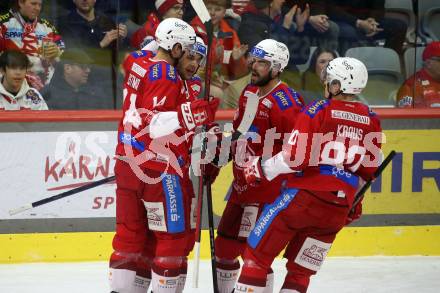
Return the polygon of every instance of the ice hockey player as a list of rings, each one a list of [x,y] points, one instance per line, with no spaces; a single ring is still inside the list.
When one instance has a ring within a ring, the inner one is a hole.
[[[281,292],[306,292],[311,278],[320,268],[338,232],[350,221],[360,216],[361,212],[360,204],[350,213],[355,193],[361,180],[369,180],[380,163],[382,134],[379,120],[366,105],[354,101],[367,84],[368,75],[365,65],[355,58],[336,58],[330,62],[323,72],[322,80],[324,81],[327,99],[313,102],[297,118],[287,145],[282,152],[262,162],[260,157],[249,162],[244,172],[248,184],[256,184],[274,180],[281,174],[290,174],[285,188],[274,202],[265,207],[248,238],[247,245],[243,256],[244,264],[238,281],[235,287],[235,292],[264,292],[267,271],[275,257],[287,246],[286,254],[288,271]]]
[[[285,44],[272,39],[261,40],[250,52],[249,65],[252,74],[250,84],[245,87],[239,99],[239,106],[232,125],[236,130],[243,118],[248,99],[259,99],[258,107],[250,129],[241,140],[234,142],[232,149],[234,178],[228,202],[223,214],[219,225],[215,242],[216,252],[219,293],[230,293],[233,289],[238,276],[240,265],[238,258],[244,250],[247,238],[264,203],[271,203],[278,195],[283,177],[281,175],[269,184],[262,184],[255,188],[246,183],[243,173],[243,164],[247,158],[254,156],[262,156],[271,157],[280,151],[283,143],[283,135],[289,136],[291,128],[290,124],[303,108],[303,101],[300,95],[280,80],[280,74],[288,64],[289,58],[289,52]],[[269,275],[267,292],[271,292],[273,284],[273,274]]]
[[[159,47],[157,54],[150,58],[143,58],[145,53],[140,50],[138,58],[125,63],[124,100],[123,110],[124,114],[119,124],[115,167],[116,185],[116,234],[113,240],[113,252],[110,258],[110,286],[112,292],[125,293],[147,292],[151,277],[152,288],[155,293],[178,292],[180,275],[186,268],[186,261],[193,239],[191,231],[190,210],[193,192],[188,170],[189,166],[188,142],[186,138],[192,134],[197,127],[214,120],[214,114],[218,105],[218,100],[206,101],[189,99],[182,80],[176,69],[180,60],[190,51],[194,50],[196,38],[194,30],[185,22],[179,19],[169,18],[159,24],[155,37]],[[167,136],[162,134],[168,132],[171,127],[175,128]],[[174,122],[168,123],[174,117]]]

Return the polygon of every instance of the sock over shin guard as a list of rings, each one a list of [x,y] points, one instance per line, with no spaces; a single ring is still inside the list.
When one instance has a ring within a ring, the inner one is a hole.
[[[152,269],[152,291],[155,293],[176,293],[178,287],[181,271],[181,267],[186,258],[182,257],[156,257],[153,262]]]
[[[182,293],[184,289],[186,281],[187,275],[187,268],[188,266],[187,261],[184,261],[181,266],[180,271],[179,277],[178,284],[177,288],[176,293]]]
[[[267,274],[266,287],[264,291],[264,293],[273,293],[274,281],[274,273],[272,269],[269,269],[268,273]]]
[[[218,260],[217,265],[217,277],[219,293],[229,293],[233,290],[239,274],[240,264],[238,260]]]

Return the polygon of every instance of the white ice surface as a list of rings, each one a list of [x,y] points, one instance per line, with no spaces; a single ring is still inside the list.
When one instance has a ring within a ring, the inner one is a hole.
[[[329,292],[348,293],[374,292],[423,293],[440,293],[440,257],[373,257],[351,258],[332,258],[327,259],[317,276],[313,277],[308,292],[315,293]],[[107,262],[90,262],[86,263],[43,263],[0,265],[0,293],[48,293],[52,292],[73,293],[109,293],[107,278]],[[212,291],[210,262],[202,261],[200,266],[199,289],[191,289],[192,263],[189,264],[189,273],[186,287],[184,292],[199,292],[208,293]],[[275,273],[275,292],[279,292],[285,273],[284,262],[278,259],[273,266]]]

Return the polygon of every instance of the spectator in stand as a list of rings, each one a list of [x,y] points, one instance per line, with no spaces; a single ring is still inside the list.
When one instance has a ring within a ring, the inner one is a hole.
[[[303,8],[307,6],[307,3],[310,7],[310,16],[307,21],[305,25],[304,32],[305,38],[303,38],[302,42],[308,42],[310,46],[325,47],[333,50],[337,50],[338,46],[339,28],[337,24],[329,19],[329,17],[327,13],[325,1],[321,0],[287,0],[286,2],[288,7],[294,6],[292,4],[297,4],[298,6]]]
[[[107,89],[94,87],[89,81],[89,76],[91,73],[91,65],[93,62],[89,56],[85,52],[78,49],[73,48],[66,50],[61,59],[61,61],[58,65],[53,78],[50,83],[41,92],[47,103],[51,109],[68,110],[93,109],[109,109],[113,107],[111,95]]]
[[[385,47],[393,49],[401,55],[403,49],[402,47],[406,36],[407,26],[403,21],[396,19],[385,17],[385,13],[384,0],[326,0],[330,18],[338,24],[340,31],[339,35],[340,41],[340,46],[339,51],[342,56],[348,48],[368,44],[374,44],[375,40],[385,39]]]
[[[156,29],[161,20],[172,17],[175,18],[182,19],[183,15],[183,0],[156,0],[155,2],[156,12],[152,12],[147,16],[147,20],[140,29],[137,30],[133,35],[130,40],[131,46],[135,48],[140,49],[144,47],[154,39]]]
[[[73,0],[76,8],[68,15],[59,19],[59,29],[65,40],[67,47],[92,48],[105,48],[114,49],[116,46],[117,40],[124,39],[127,35],[127,27],[123,24],[116,25],[109,17],[95,10],[95,4],[96,0]]]
[[[220,97],[222,101],[220,108],[236,108],[239,96],[245,85],[249,82],[248,77],[249,70],[247,66],[245,55],[249,47],[241,43],[236,31],[230,26],[224,18],[227,9],[231,7],[230,0],[204,0],[210,14],[213,27],[214,34],[210,59],[212,63],[211,84],[210,92],[213,96]],[[197,15],[190,23],[194,28],[197,34],[204,39],[205,43],[207,42],[206,28]]]
[[[324,98],[323,85],[321,81],[321,74],[322,70],[326,68],[329,62],[337,57],[336,52],[330,49],[322,47],[318,47],[311,56],[309,68],[302,74],[301,80],[302,96],[309,100],[305,100],[306,104],[314,100],[319,100]]]
[[[0,71],[1,75],[0,92],[0,110],[48,110],[48,107],[40,93],[34,88],[30,87],[25,77],[28,69],[31,68],[31,64],[26,54],[17,50],[7,50],[0,55]]]
[[[398,91],[396,105],[399,107],[412,107],[416,108],[429,107],[440,107],[440,41],[431,42],[424,50],[422,55],[423,63],[423,68],[407,79]]]
[[[96,0],[72,0],[75,5],[75,9],[66,16],[59,19],[59,25],[60,31],[65,39],[67,48],[78,48],[87,52],[93,61],[91,70],[95,73],[90,76],[90,82],[95,85],[107,89],[111,89],[111,93],[113,97],[114,105],[116,107],[118,97],[123,96],[120,87],[122,78],[118,71],[118,52],[129,44],[125,42],[127,34],[127,25],[114,23],[111,18],[96,10],[95,5]]]
[[[290,53],[289,69],[294,69],[296,64],[303,64],[307,62],[309,55],[310,47],[300,42],[304,32],[305,26],[309,18],[310,8],[308,3],[303,10],[296,5],[292,6],[287,13],[282,14],[282,10],[285,0],[256,0],[251,2],[247,8],[247,12],[243,13],[241,17],[241,23],[238,32],[239,37],[242,43],[246,44],[250,47],[254,46],[260,41],[267,38],[275,39],[287,45],[289,49]]]
[[[32,65],[28,72],[26,77],[30,85],[39,90],[50,81],[54,71],[54,66],[59,56],[61,55],[64,48],[64,44],[55,27],[46,20],[39,17],[42,7],[42,0],[16,0],[11,10],[5,14],[0,16],[0,53],[6,50],[19,50],[27,55]]]

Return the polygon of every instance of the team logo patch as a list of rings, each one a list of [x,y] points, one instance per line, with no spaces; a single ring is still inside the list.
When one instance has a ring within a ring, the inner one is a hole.
[[[157,63],[153,65],[149,68],[149,80],[153,81],[161,79],[162,75],[162,68],[160,63]]]
[[[142,67],[135,63],[133,63],[131,68],[131,72],[132,71],[141,77],[144,77],[146,73],[146,69],[142,68]]]
[[[150,230],[155,231],[167,232],[167,227],[165,221],[165,216],[163,204],[162,202],[145,202],[144,200],[144,205],[146,209],[147,212],[148,226]]]
[[[166,64],[166,79],[170,80],[174,82],[178,81],[177,80],[177,78],[176,69],[174,67],[169,64]]]
[[[327,106],[329,102],[328,100],[318,100],[320,101],[315,101],[310,104],[306,110],[306,114],[313,118],[316,114]]]
[[[332,243],[327,243],[308,237],[304,242],[296,258],[295,259],[295,263],[299,264],[299,265],[304,267],[313,271],[318,271],[322,265],[325,258],[328,253]]]
[[[258,212],[258,207],[256,206],[246,206],[244,209],[242,217],[238,236],[247,238],[252,230],[254,228]]]
[[[26,94],[26,99],[31,100],[32,104],[36,105],[40,103],[41,103],[42,100],[38,94],[39,93],[37,93],[31,89]]]
[[[345,111],[335,110],[331,110],[331,117],[335,119],[339,119],[343,120],[350,121],[362,124],[369,125],[370,123],[370,117],[361,115],[354,113]]]
[[[293,106],[293,104],[291,100],[285,91],[281,89],[272,94],[272,95],[278,104],[279,107],[283,110],[285,110]]]

